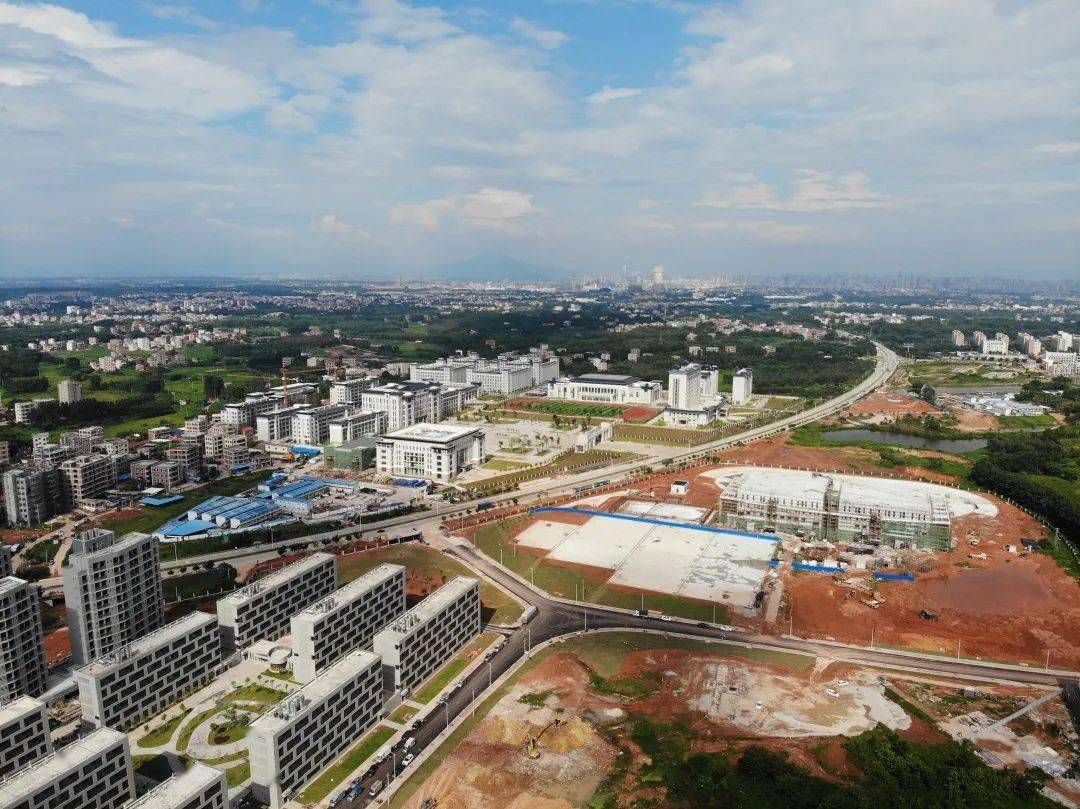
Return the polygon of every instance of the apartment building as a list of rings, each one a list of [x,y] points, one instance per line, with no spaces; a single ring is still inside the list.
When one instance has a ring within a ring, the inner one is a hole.
[[[181,440],[181,441],[169,447],[165,454],[166,460],[176,462],[183,468],[186,480],[201,477],[203,461],[203,444],[195,438]]]
[[[657,405],[661,399],[662,387],[659,382],[644,381],[634,376],[594,373],[573,377],[566,377],[550,382],[548,386],[548,397],[580,401],[620,404]]]
[[[209,426],[202,437],[204,450],[204,459],[220,459],[225,445],[226,439],[238,437],[239,428],[234,425],[219,422]]]
[[[329,436],[329,424],[333,421],[346,416],[349,408],[341,404],[331,404],[302,410],[293,416],[291,428],[292,439],[301,444],[314,445],[318,446],[328,442]]]
[[[67,379],[69,380],[62,380],[57,384],[59,404],[72,404],[82,400],[83,396],[83,385],[81,381]]]
[[[953,329],[951,337],[954,347],[963,347],[966,341],[964,333],[960,330]]]
[[[49,722],[45,703],[28,696],[19,696],[9,702],[0,702],[0,779],[4,779],[13,773],[52,753]]]
[[[76,670],[74,675],[79,691],[83,721],[96,726],[126,730],[158,714],[212,680],[221,665],[220,642],[216,616],[195,612],[145,635]]]
[[[92,500],[101,499],[115,483],[116,477],[115,467],[112,459],[105,455],[93,454],[80,456],[63,462],[59,466],[62,501],[67,508],[75,507]]]
[[[154,538],[146,534],[130,533],[119,539],[111,531],[95,529],[74,536],[66,566],[62,568],[64,596],[71,639],[73,659],[76,664],[88,663],[138,639],[164,625],[164,605],[158,544]]]
[[[252,796],[275,809],[284,806],[301,788],[350,747],[380,718],[382,706],[382,679],[379,657],[367,651],[354,650],[328,668],[316,678],[252,723],[247,738],[251,770]]]
[[[386,434],[376,443],[376,466],[379,471],[399,476],[448,482],[465,470],[483,463],[485,458],[484,432],[481,428],[458,425],[418,423],[406,428]]]
[[[1078,367],[1078,354],[1074,352],[1054,351],[1043,352],[1042,359],[1044,369],[1053,376],[1077,377],[1079,369]]]
[[[393,564],[382,564],[292,617],[291,624],[293,676],[302,683],[311,682],[320,671],[353,649],[369,648],[376,632],[405,612],[405,567]]]
[[[412,689],[419,685],[480,633],[482,625],[480,607],[480,583],[478,579],[467,577],[456,577],[426,598],[384,629],[376,634],[373,641],[373,649],[382,659],[384,681],[386,688],[401,689]]]
[[[185,771],[169,778],[141,797],[126,805],[123,809],[228,809],[229,803],[227,778],[225,771],[196,761],[190,764]]]
[[[35,697],[46,691],[46,668],[39,592],[37,586],[18,578],[9,576],[0,580],[0,702],[13,699],[20,695]]]
[[[328,425],[328,444],[339,445],[354,441],[361,437],[381,435],[386,432],[387,416],[385,412],[360,412],[344,416],[330,421]]]
[[[60,493],[59,473],[56,468],[43,465],[26,465],[5,471],[3,477],[3,485],[7,520],[12,525],[39,525],[55,515],[59,511]]]
[[[244,426],[254,426],[258,415],[291,406],[313,406],[319,403],[317,386],[304,383],[295,383],[287,386],[279,386],[268,391],[248,394],[242,402],[225,404],[221,412],[221,423],[238,428]]]
[[[276,639],[288,633],[291,617],[310,605],[332,594],[336,588],[337,576],[336,559],[334,555],[318,552],[291,564],[225,597],[216,603],[222,643],[226,649],[244,649],[260,639]]]
[[[175,459],[153,463],[149,468],[149,482],[152,486],[162,488],[169,491],[184,482],[186,478],[185,466]]]
[[[1055,352],[1068,352],[1072,350],[1074,342],[1073,336],[1070,332],[1060,331],[1050,338]]]
[[[96,425],[62,433],[60,437],[60,444],[70,449],[73,456],[91,454],[99,443],[105,440],[105,433],[103,427]]]
[[[114,730],[101,728],[58,750],[16,773],[0,784],[0,809],[121,809],[135,797],[133,773],[127,736]]]
[[[39,407],[51,404],[55,404],[58,400],[50,398],[38,398],[33,400],[17,402],[14,405],[14,419],[15,423],[28,423],[34,411]]]
[[[184,424],[183,433],[185,437],[196,438],[201,438],[207,431],[211,425],[211,421],[209,417],[203,413],[193,418],[186,419]]]
[[[0,579],[13,575],[12,553],[10,547],[0,543]]]
[[[262,442],[271,442],[284,440],[292,437],[293,420],[295,415],[305,409],[306,405],[294,405],[289,407],[277,408],[258,415],[255,420],[256,432],[257,439]]]
[[[332,382],[330,387],[329,396],[330,403],[351,406],[357,406],[361,404],[363,390],[367,390],[375,384],[374,380],[363,378],[358,378]]]

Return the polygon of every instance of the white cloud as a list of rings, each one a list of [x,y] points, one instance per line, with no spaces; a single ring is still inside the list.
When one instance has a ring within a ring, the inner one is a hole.
[[[1035,147],[1034,151],[1039,154],[1058,155],[1071,155],[1080,153],[1080,141],[1071,141],[1067,142],[1063,142],[1042,144]]]
[[[561,31],[550,29],[545,29],[531,22],[520,17],[515,17],[511,23],[511,28],[521,36],[538,44],[542,48],[548,50],[554,50],[569,41],[570,37]]]
[[[605,85],[602,89],[588,96],[586,100],[591,104],[607,104],[611,102],[634,97],[640,95],[643,91],[638,88],[631,88],[627,87],[619,88],[615,88]]]
[[[835,176],[829,173],[805,169],[796,172],[793,193],[786,198],[781,198],[773,187],[761,182],[749,182],[734,186],[724,194],[703,197],[694,205],[721,208],[809,213],[883,207],[892,204],[892,199],[870,189],[869,176],[860,172],[851,172]]]
[[[342,220],[335,214],[328,213],[311,223],[311,228],[325,235],[348,239],[363,240],[371,238],[371,233],[365,229],[354,226]]]
[[[217,30],[220,26],[217,22],[199,13],[195,8],[185,5],[161,5],[150,7],[150,13],[157,18],[167,20],[176,20],[201,29],[209,31]]]
[[[532,202],[532,196],[513,190],[485,187],[474,193],[453,195],[433,199],[423,203],[393,206],[388,213],[391,224],[413,226],[428,229],[436,229],[448,220],[474,227],[497,229],[513,229],[517,221],[537,211]]]

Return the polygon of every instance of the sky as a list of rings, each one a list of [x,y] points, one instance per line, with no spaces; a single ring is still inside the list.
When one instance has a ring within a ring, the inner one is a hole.
[[[860,273],[1067,278],[1080,277],[1080,11],[1075,0],[654,0],[546,0],[412,4],[395,0],[109,0],[47,4],[0,1],[0,276],[241,274],[363,278],[422,274],[431,267],[490,253],[587,276],[645,272],[658,263],[672,276]]]

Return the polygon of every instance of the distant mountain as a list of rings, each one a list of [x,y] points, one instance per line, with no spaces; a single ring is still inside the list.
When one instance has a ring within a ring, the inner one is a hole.
[[[570,276],[570,272],[562,269],[540,266],[500,254],[480,254],[466,260],[442,264],[431,268],[424,276],[429,278],[460,281],[464,280],[481,281],[552,281],[565,279]]]

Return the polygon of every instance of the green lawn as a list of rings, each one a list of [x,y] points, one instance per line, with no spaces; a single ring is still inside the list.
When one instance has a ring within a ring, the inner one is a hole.
[[[176,741],[176,749],[181,752],[186,751],[190,739],[195,730],[205,721],[219,712],[219,708],[213,707],[196,715],[186,722],[181,729]]]
[[[242,763],[226,769],[227,786],[231,789],[240,785],[250,778],[250,762],[245,759]]]
[[[304,790],[294,799],[301,804],[317,803],[322,800],[382,747],[397,731],[382,725],[378,725],[347,753],[324,771]]]
[[[401,705],[387,718],[391,721],[400,724],[405,724],[414,716],[418,713],[418,710],[408,705]]]
[[[267,704],[276,704],[285,698],[285,693],[274,688],[254,683],[242,686],[222,698],[219,702],[223,704],[242,702],[253,702]]]
[[[150,748],[162,746],[168,742],[172,737],[180,724],[188,714],[189,710],[184,711],[160,726],[148,732],[137,741],[137,746],[143,748]]]
[[[587,404],[559,401],[547,401],[545,402],[532,402],[516,406],[516,409],[562,416],[594,417],[599,418],[617,418],[627,409],[621,406]]]
[[[408,543],[374,550],[338,559],[339,587],[350,582],[381,564],[388,563],[400,564],[419,575],[433,588],[442,582],[458,576],[476,576],[471,570],[455,560],[431,548],[413,543]],[[489,582],[481,581],[481,598],[486,622],[503,625],[510,624],[522,615],[523,608],[517,601]]]
[[[426,681],[416,691],[410,698],[413,701],[425,704],[429,703],[475,659],[477,655],[493,643],[498,635],[494,632],[487,632],[480,635]]]
[[[571,599],[575,598],[575,585],[585,584],[584,600],[601,605],[636,610],[642,608],[668,615],[700,621],[714,621],[713,606],[670,595],[646,594],[643,601],[641,595],[611,589],[601,582],[586,580],[580,572],[555,565],[544,564],[541,558],[530,553],[516,550],[516,546],[509,542],[509,533],[506,521],[499,521],[479,529],[473,540],[479,550],[496,562],[502,561],[503,565],[540,588],[555,596]],[[715,622],[727,622],[729,616],[726,606],[718,604],[715,610]]]
[[[491,459],[481,467],[492,471],[513,471],[528,468],[529,464],[500,459]]]

